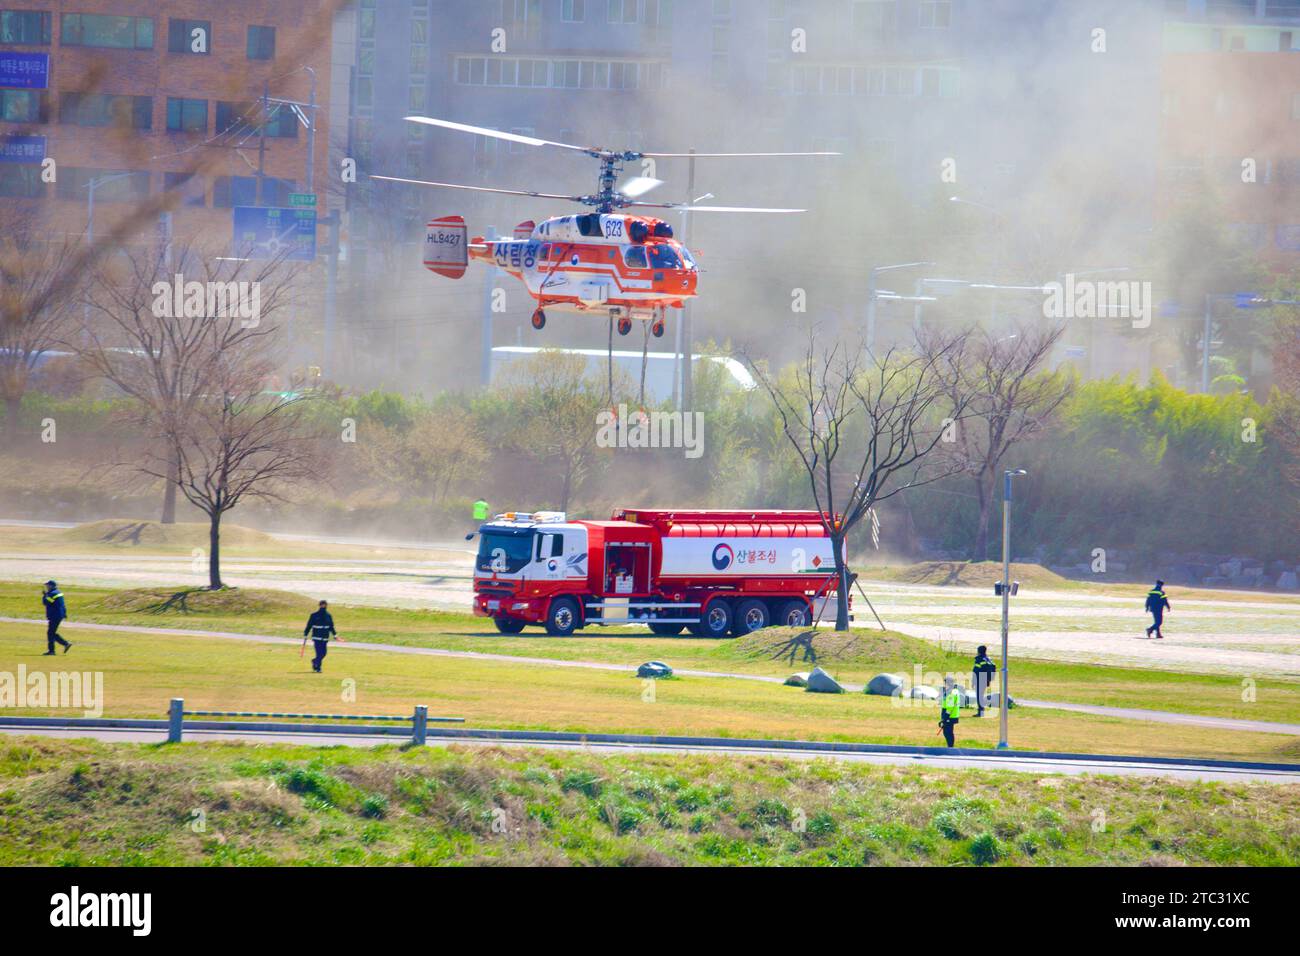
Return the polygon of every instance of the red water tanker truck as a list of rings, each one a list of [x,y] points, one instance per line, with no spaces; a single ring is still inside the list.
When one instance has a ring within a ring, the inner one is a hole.
[[[501,632],[515,635],[531,624],[543,626],[550,635],[567,636],[583,626],[645,624],[657,635],[672,636],[687,628],[693,635],[708,637],[745,634],[769,625],[807,626],[822,615],[826,600],[836,591],[835,558],[821,515],[815,511],[682,511],[620,508],[608,521],[569,520],[560,512],[505,513],[480,526],[474,576],[474,614],[492,618]]]

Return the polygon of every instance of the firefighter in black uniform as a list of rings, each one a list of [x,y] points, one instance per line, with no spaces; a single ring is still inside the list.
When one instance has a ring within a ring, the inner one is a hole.
[[[315,656],[312,661],[312,667],[315,672],[320,673],[323,660],[327,653],[328,645],[331,636],[338,636],[333,620],[327,609],[327,602],[323,599],[319,605],[319,609],[310,615],[304,630],[304,637],[311,636],[313,640],[315,651]]]
[[[1153,631],[1158,639],[1164,638],[1161,632],[1164,610],[1171,610],[1168,599],[1163,589],[1164,581],[1157,580],[1154,587],[1148,594],[1146,599],[1145,608],[1153,616],[1153,624],[1146,629],[1146,638],[1150,638]]]
[[[996,665],[987,654],[987,646],[979,645],[973,664],[973,683],[976,691],[977,709],[976,717],[983,717],[985,705],[990,684],[997,669]]]
[[[54,648],[56,643],[62,645],[65,655],[72,644],[58,634],[58,629],[61,622],[68,617],[65,600],[55,581],[51,580],[46,582],[45,588],[42,597],[47,623],[47,651],[44,656],[51,656],[55,654]]]

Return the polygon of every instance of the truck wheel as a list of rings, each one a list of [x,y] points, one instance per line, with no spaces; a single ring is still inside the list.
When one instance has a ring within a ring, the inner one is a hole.
[[[807,627],[811,623],[808,607],[803,601],[791,600],[782,604],[773,623],[777,626],[794,627]]]
[[[731,626],[733,616],[731,606],[727,600],[720,598],[714,598],[704,606],[698,633],[703,637],[716,638],[724,637],[727,633]]]
[[[742,636],[770,625],[770,615],[768,607],[763,601],[751,598],[741,602],[737,607],[732,627],[732,633],[736,636]]]
[[[512,635],[521,633],[527,623],[522,620],[506,618],[495,618],[494,621],[499,632]]]
[[[674,636],[680,633],[683,627],[683,624],[659,623],[650,623],[649,626],[652,632],[659,636]]]
[[[547,633],[552,636],[570,636],[579,624],[579,614],[577,604],[570,598],[559,598],[552,602],[547,615],[546,624]]]

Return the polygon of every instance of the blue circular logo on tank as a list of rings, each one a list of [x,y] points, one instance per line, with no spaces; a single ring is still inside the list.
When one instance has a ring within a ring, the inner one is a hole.
[[[720,543],[714,547],[712,554],[712,563],[715,569],[721,571],[729,567],[733,559],[733,553],[731,548],[725,543]]]

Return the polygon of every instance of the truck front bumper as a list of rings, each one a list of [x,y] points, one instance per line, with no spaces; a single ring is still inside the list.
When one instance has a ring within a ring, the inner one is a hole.
[[[523,598],[510,595],[486,594],[475,594],[473,612],[475,616],[494,618],[506,618],[539,623],[543,621],[545,616],[546,600]]]

